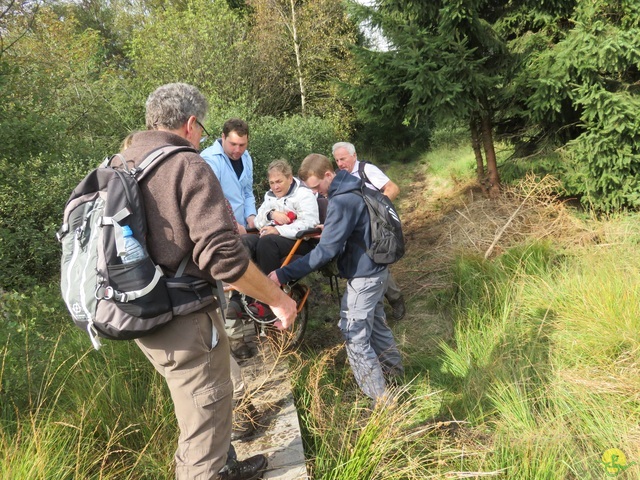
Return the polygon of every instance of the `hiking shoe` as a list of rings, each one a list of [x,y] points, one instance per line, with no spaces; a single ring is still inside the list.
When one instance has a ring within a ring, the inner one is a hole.
[[[268,463],[266,456],[262,455],[255,455],[253,456],[241,461],[233,460],[229,461],[220,471],[218,475],[218,480],[256,480],[262,478],[262,474],[266,470]]]
[[[401,295],[398,299],[390,303],[392,310],[392,315],[393,319],[397,321],[401,320],[405,316],[406,312],[406,308],[403,296]]]
[[[253,353],[250,347],[242,340],[234,340],[230,339],[229,344],[230,342],[230,347],[232,355],[237,359],[244,360],[252,357]]]
[[[238,402],[233,411],[233,421],[231,437],[231,441],[238,441],[247,437],[255,432],[255,427],[259,413],[253,403],[249,401],[248,403],[244,402]]]

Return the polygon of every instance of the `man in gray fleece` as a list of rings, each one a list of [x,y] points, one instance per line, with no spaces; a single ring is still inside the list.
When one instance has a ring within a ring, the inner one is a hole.
[[[145,206],[148,225],[147,245],[150,256],[169,276],[176,272],[183,258],[191,255],[184,273],[212,281],[216,279],[229,283],[240,291],[269,305],[279,319],[276,326],[288,329],[296,315],[296,303],[285,294],[251,262],[239,236],[234,231],[234,221],[227,208],[219,182],[210,168],[197,152],[175,153],[151,172],[140,184]],[[229,346],[223,322],[215,310],[218,305],[214,304],[194,313],[176,317],[163,328],[135,341],[156,369],[165,379],[170,390],[180,431],[175,459],[177,480],[252,480],[260,477],[267,464],[266,457],[258,455],[241,462],[227,462],[232,423],[232,384],[230,379]],[[130,145],[123,153],[128,164],[138,165],[152,150],[169,145],[190,146],[197,150],[204,131],[202,126],[207,110],[206,98],[195,87],[180,83],[163,85],[150,95],[146,103],[146,125],[149,130],[133,134]]]

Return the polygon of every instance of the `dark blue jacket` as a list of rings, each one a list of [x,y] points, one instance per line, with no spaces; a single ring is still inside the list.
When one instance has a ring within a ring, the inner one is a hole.
[[[371,242],[369,214],[365,203],[359,192],[362,184],[362,180],[340,169],[331,183],[328,194],[329,199],[327,213],[322,234],[318,245],[307,255],[276,271],[277,276],[281,283],[299,279],[320,268],[337,256],[340,276],[347,279],[361,277],[366,277],[384,270],[387,266],[374,263],[365,252]]]

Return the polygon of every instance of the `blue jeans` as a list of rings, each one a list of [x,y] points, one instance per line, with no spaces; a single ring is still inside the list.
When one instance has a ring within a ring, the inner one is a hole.
[[[387,288],[388,268],[377,274],[367,277],[349,279],[342,299],[339,325],[345,340],[348,359],[357,383],[366,395],[375,401],[384,395],[386,391],[385,375],[400,375],[404,373],[401,356],[392,333],[387,323],[383,305],[384,294]]]

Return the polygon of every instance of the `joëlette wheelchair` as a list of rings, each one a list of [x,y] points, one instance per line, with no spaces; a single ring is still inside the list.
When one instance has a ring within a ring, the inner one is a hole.
[[[297,315],[292,328],[287,331],[277,330],[273,325],[276,320],[275,316],[271,313],[265,316],[259,315],[252,311],[245,295],[241,293],[241,318],[244,323],[253,322],[256,328],[256,333],[261,336],[266,336],[279,341],[282,347],[286,349],[293,349],[300,345],[306,331],[309,314],[308,298],[311,290],[309,285],[301,279],[281,286],[285,293],[295,300],[297,307]],[[288,254],[282,261],[281,266],[285,266],[301,256],[296,253],[303,242],[313,242],[317,244],[322,232],[322,228],[313,228],[297,232],[295,242]],[[332,290],[336,289],[339,298],[339,291],[337,275],[333,268],[327,268],[322,271],[329,279]],[[318,201],[320,223],[324,223],[327,207],[327,199],[319,196]],[[259,234],[258,229],[251,229],[246,233]],[[230,292],[234,291],[233,287],[227,286],[224,292]]]

